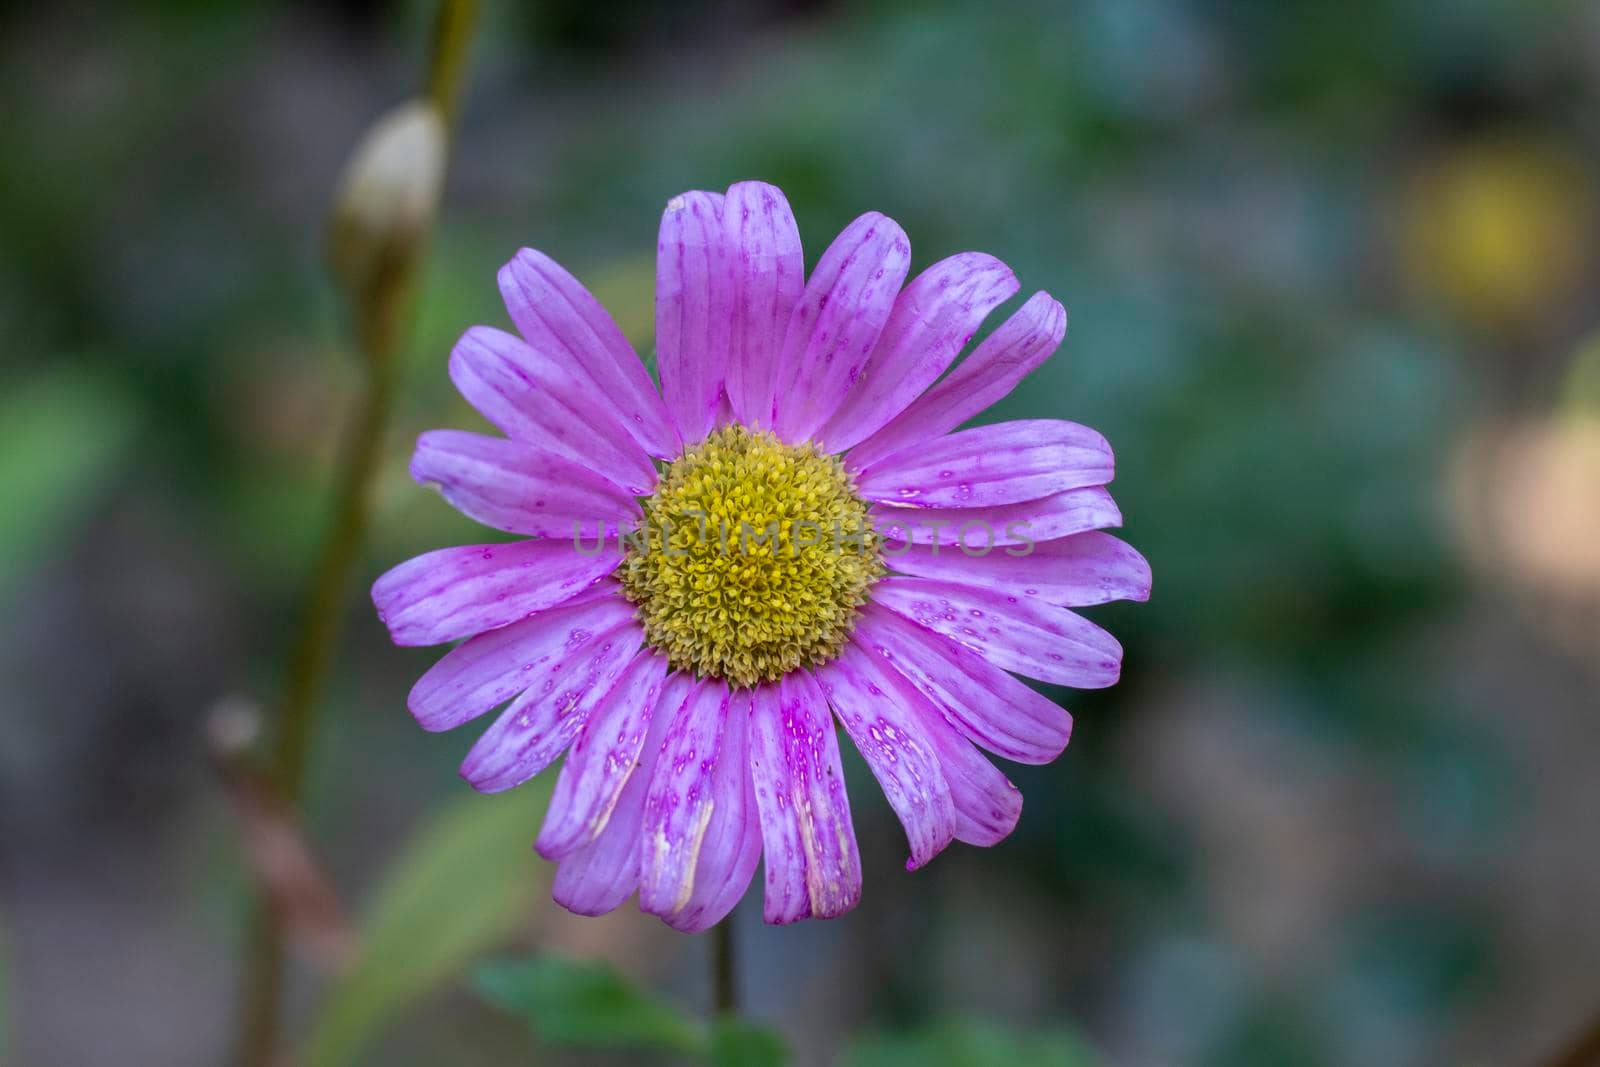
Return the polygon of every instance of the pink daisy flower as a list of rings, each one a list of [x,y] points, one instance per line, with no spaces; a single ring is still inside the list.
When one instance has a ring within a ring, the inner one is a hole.
[[[861,873],[834,719],[858,749],[906,830],[913,870],[956,840],[987,847],[1007,837],[1020,817],[1021,794],[979,749],[1022,764],[1052,761],[1069,741],[1071,716],[1015,675],[1082,689],[1112,685],[1120,672],[1119,642],[1070,608],[1149,595],[1150,569],[1139,553],[1101,530],[1121,524],[1109,492],[1113,453],[1098,432],[1064,420],[1029,420],[955,430],[1007,393],[1054,351],[1066,331],[1062,305],[1040,291],[946,375],[988,313],[1019,290],[1011,270],[990,255],[963,252],[936,263],[906,284],[910,243],[897,223],[873,212],[854,220],[824,252],[808,280],[794,218],[778,188],[748,181],[719,194],[691,191],[668,203],[659,234],[656,315],[660,392],[610,316],[574,277],[543,254],[523,249],[498,276],[517,333],[473,326],[452,351],[449,374],[462,393],[505,437],[441,429],[420,437],[410,471],[472,519],[527,540],[442,549],[406,562],[377,580],[372,599],[398,645],[458,642],[411,690],[408,707],[425,730],[450,730],[506,704],[466,757],[460,774],[481,792],[511,789],[565,756],[536,849],[557,864],[554,899],[579,914],[604,914],[637,892],[642,909],[685,931],[704,930],[729,914],[765,857],[765,920],[776,923],[843,914],[860,899]]]

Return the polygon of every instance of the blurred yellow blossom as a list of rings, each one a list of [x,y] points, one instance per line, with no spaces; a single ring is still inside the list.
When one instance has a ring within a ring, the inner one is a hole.
[[[1570,295],[1581,278],[1593,219],[1592,180],[1578,160],[1560,145],[1529,138],[1496,138],[1452,147],[1430,160],[1406,189],[1401,237],[1405,272],[1412,287],[1472,327],[1509,331],[1531,324]]]

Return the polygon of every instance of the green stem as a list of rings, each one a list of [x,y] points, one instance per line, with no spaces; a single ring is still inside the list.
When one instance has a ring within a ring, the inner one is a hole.
[[[739,1007],[736,977],[735,942],[732,926],[733,917],[729,916],[713,928],[712,949],[712,978],[714,1009],[718,1017],[729,1017],[739,1015]]]
[[[447,130],[454,130],[461,89],[470,52],[470,44],[479,9],[478,0],[445,0],[438,9],[433,34],[433,43],[427,83],[427,95],[439,111]]]
[[[278,1019],[283,979],[283,932],[281,918],[268,903],[259,900],[251,921],[247,948],[249,963],[237,1039],[239,1061],[242,1067],[275,1067],[278,1061],[277,1044]]]
[[[352,308],[366,379],[342,458],[334,499],[332,521],[321,548],[302,615],[301,628],[290,653],[271,760],[272,782],[291,811],[303,808],[307,768],[324,688],[334,661],[348,594],[364,541],[416,285],[424,255],[420,240],[412,252],[386,265],[364,298],[365,307]],[[280,1026],[287,930],[271,901],[258,898],[252,927],[239,1033],[239,1062],[245,1067],[275,1067],[280,1061]],[[428,94],[449,131],[453,126],[478,6],[477,0],[443,0],[435,24],[427,81]]]
[[[376,319],[388,322],[368,331],[362,341],[369,373],[343,457],[335,493],[332,522],[322,546],[303,613],[303,622],[289,658],[271,762],[271,783],[292,811],[303,808],[308,757],[319,714],[321,698],[338,643],[348,593],[368,523],[373,485],[379,468],[394,388],[395,347],[402,334],[400,312],[408,302],[409,278],[400,278]],[[269,900],[259,899],[252,927],[248,975],[240,1037],[240,1062],[247,1067],[274,1067],[277,1061],[285,957],[283,920]],[[380,342],[386,350],[373,350],[373,342]]]
[[[302,806],[309,751],[320,708],[320,699],[333,661],[343,621],[348,594],[368,523],[375,477],[379,469],[393,391],[393,353],[375,355],[340,472],[333,511],[333,523],[324,542],[304,614],[304,622],[289,660],[286,687],[273,759],[273,779],[288,804],[297,809]]]

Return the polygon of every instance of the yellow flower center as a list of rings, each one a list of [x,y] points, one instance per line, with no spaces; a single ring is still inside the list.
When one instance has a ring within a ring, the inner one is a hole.
[[[777,679],[800,666],[822,664],[835,657],[852,631],[869,587],[885,570],[867,511],[838,458],[820,453],[812,444],[786,445],[770,434],[731,424],[716,431],[668,465],[654,495],[643,501],[644,521],[626,540],[626,551],[617,573],[644,626],[648,643],[678,668],[746,687]]]

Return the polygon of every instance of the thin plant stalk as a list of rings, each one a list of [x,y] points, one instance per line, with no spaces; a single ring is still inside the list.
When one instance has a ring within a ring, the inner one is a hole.
[[[288,659],[270,761],[270,780],[291,812],[302,810],[309,757],[325,687],[332,667],[350,589],[366,533],[417,282],[425,255],[425,241],[419,239],[403,254],[381,258],[350,311],[366,377],[341,458],[330,524],[313,573],[299,631]],[[252,924],[238,1039],[238,1061],[245,1067],[274,1067],[279,1062],[286,931],[283,918],[268,899],[259,898]],[[428,100],[439,113],[447,135],[453,126],[478,7],[478,0],[443,0],[435,23],[427,79]]]
[[[736,948],[731,914],[714,927],[712,932],[711,963],[714,1012],[719,1017],[737,1016],[740,1010],[738,993],[735,956]]]

